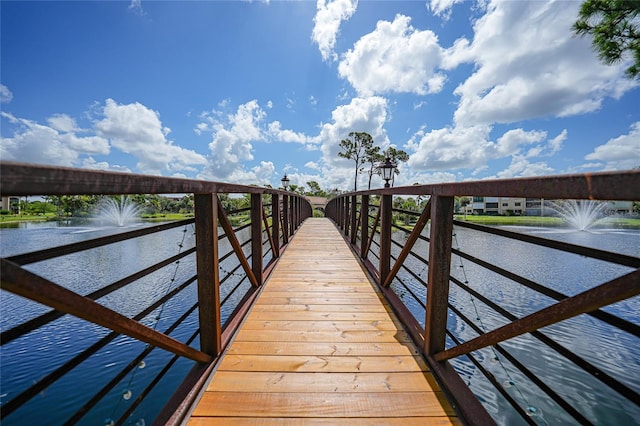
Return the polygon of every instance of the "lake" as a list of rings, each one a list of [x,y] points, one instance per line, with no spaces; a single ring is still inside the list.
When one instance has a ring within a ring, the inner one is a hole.
[[[624,273],[631,269],[457,227],[453,246],[571,296]],[[29,265],[29,269],[83,295],[196,244],[192,225],[170,231]],[[85,348],[108,334],[104,328],[66,316],[4,346],[0,354],[1,383],[0,400],[3,404]],[[640,417],[638,406],[622,398],[569,362],[555,356],[535,339],[526,335],[505,342],[503,346],[564,397],[599,424],[638,424]],[[3,425],[40,424],[45,416],[48,424],[61,424],[146,345],[121,335],[3,421]],[[636,338],[616,330],[596,319],[584,315],[544,329],[545,333],[636,391],[640,391],[640,344]],[[3,257],[122,232],[121,228],[78,226],[59,226],[54,223],[26,223],[17,228],[0,229],[0,253]],[[452,274],[517,316],[525,315],[550,304],[549,299],[453,255]],[[190,255],[175,267],[167,267],[126,288],[100,299],[101,303],[131,317],[195,272],[195,255]],[[490,349],[475,352],[482,365],[496,377],[518,401],[531,409],[532,418],[539,424],[576,423],[559,410],[505,360]],[[155,350],[145,359],[144,368],[137,368],[82,420],[82,424],[105,424],[107,419],[117,418],[128,402],[123,396],[130,390],[133,400],[171,357],[166,351]],[[640,231],[597,229],[593,232],[573,232],[551,228],[509,227],[516,231],[640,257]],[[522,424],[522,420],[495,391],[475,365],[461,357],[452,361],[456,368],[500,424]],[[150,424],[161,406],[194,363],[181,359],[133,415],[128,424]],[[450,300],[453,305],[474,319],[479,327],[490,330],[506,323],[505,319],[458,287],[452,284]],[[0,326],[4,330],[49,310],[43,306],[0,291]],[[192,286],[141,322],[163,330],[197,300],[196,287]],[[640,298],[636,297],[604,309],[637,324],[640,320]],[[450,313],[448,327],[461,341],[472,338],[477,334],[466,324]],[[172,335],[184,342],[197,326],[197,313],[193,313]],[[408,274],[401,271],[400,276],[418,296],[424,298],[425,289]],[[424,310],[411,297],[402,296],[418,320],[424,325]],[[426,268],[410,256],[411,267],[424,278]],[[426,243],[420,241],[414,251],[427,254]],[[233,276],[224,288],[230,290],[240,278]],[[233,306],[231,302],[223,315],[228,316]],[[233,265],[221,265],[229,272]],[[398,234],[393,239],[400,240],[405,236]]]

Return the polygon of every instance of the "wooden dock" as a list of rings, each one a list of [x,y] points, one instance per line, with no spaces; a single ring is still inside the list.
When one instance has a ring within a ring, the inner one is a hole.
[[[454,411],[432,376],[416,348],[389,307],[370,281],[341,235],[330,220],[313,218],[305,221],[271,275],[257,301],[221,360],[203,394],[191,414],[189,425],[238,423],[249,424],[460,424]]]

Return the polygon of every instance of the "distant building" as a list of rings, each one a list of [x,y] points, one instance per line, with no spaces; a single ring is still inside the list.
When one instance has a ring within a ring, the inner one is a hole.
[[[462,212],[468,214],[491,215],[515,215],[538,216],[555,216],[559,214],[545,203],[553,201],[536,198],[489,197],[488,197],[468,197],[469,202],[466,206],[462,207]],[[620,215],[633,214],[633,201],[607,201],[608,205],[602,212],[607,215],[618,214]]]
[[[19,197],[15,196],[6,197],[2,195],[1,199],[1,203],[0,210],[6,210],[10,211],[15,214],[18,214],[20,211],[20,201]]]
[[[633,214],[633,201],[610,201],[606,211],[607,214]]]
[[[500,215],[523,215],[525,211],[525,198],[499,197],[473,197],[472,202],[465,207],[467,214]]]

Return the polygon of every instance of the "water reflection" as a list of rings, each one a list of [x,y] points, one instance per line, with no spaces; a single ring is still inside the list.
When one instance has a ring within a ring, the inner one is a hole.
[[[130,240],[28,265],[27,269],[64,287],[85,295],[195,246],[194,226],[188,225]],[[91,345],[95,345],[110,332],[106,329],[75,317],[67,315],[3,346],[0,356],[2,371],[2,391],[0,403],[5,403],[70,360]],[[3,425],[42,423],[42,412],[48,412],[47,419],[51,424],[61,424],[138,354],[146,348],[146,344],[125,336],[120,336],[98,348],[97,352],[3,421]],[[137,315],[145,308],[195,275],[195,254],[191,254],[176,263],[160,269],[129,285],[99,299],[99,303],[129,317]],[[19,227],[0,230],[1,245],[0,253],[3,257],[86,240],[129,230],[121,227],[58,226],[54,223],[30,223]],[[117,385],[82,421],[93,424],[102,424],[105,418],[117,417],[133,402],[173,355],[155,348],[145,359],[145,369],[127,375],[126,382],[134,374],[135,380]],[[150,423],[193,365],[192,361],[180,358],[159,384],[136,410],[134,415]],[[176,296],[140,320],[143,324],[164,331],[197,301],[197,283],[193,282]],[[45,306],[0,290],[0,324],[3,331],[50,310]],[[184,343],[199,326],[197,310],[172,332],[171,336]],[[239,290],[230,297],[221,312],[223,321],[229,316],[244,294],[245,288],[241,284]],[[238,274],[229,278],[220,289],[225,298],[236,286],[242,277]],[[226,240],[221,240],[220,249],[224,254],[231,249]],[[122,400],[122,395],[130,390],[132,395],[130,402]],[[249,231],[238,237],[244,242]],[[199,347],[197,338],[191,346]]]
[[[573,295],[628,273],[633,269],[529,244],[464,228],[455,227],[454,247],[481,259],[564,294]],[[568,360],[560,356],[528,333],[500,344],[590,420],[598,424],[636,424],[640,418],[640,408]],[[546,335],[635,391],[640,391],[640,341],[636,338],[586,314],[540,330]],[[517,317],[522,317],[553,304],[554,300],[453,254],[451,275]],[[473,353],[482,366],[501,383],[507,383],[506,391],[525,409],[532,408],[529,414],[537,424],[575,424],[574,420],[554,403],[533,383],[501,355],[487,348]],[[640,232],[631,230],[582,232],[524,227],[507,227],[518,232],[539,234],[543,237],[640,257]],[[463,378],[500,424],[524,424],[523,420],[497,392],[476,366],[467,357],[459,357],[452,362]],[[452,283],[450,289],[450,303],[479,328],[487,332],[508,323],[508,319],[459,286]],[[391,284],[423,327],[425,317],[424,307],[409,294],[414,293],[420,301],[426,300],[426,288],[407,271],[401,270],[398,276],[410,289],[403,289],[397,281]],[[603,309],[636,324],[640,321],[640,296],[611,305]],[[448,328],[460,341],[468,341],[479,334],[450,310],[448,318]],[[424,263],[409,255],[406,263],[423,281],[427,280]],[[424,258],[428,258],[428,243],[420,239],[413,250]],[[397,232],[393,238],[403,244],[407,235]],[[392,251],[397,256],[401,249],[394,245]],[[447,346],[454,346],[454,342],[448,339]],[[422,234],[428,236],[428,228]]]

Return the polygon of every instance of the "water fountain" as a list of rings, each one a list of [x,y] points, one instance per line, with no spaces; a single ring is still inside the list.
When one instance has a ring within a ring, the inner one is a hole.
[[[128,197],[121,195],[119,200],[107,196],[100,201],[97,208],[97,218],[102,221],[114,226],[122,227],[137,220],[140,212],[140,207],[132,200]]]
[[[562,201],[550,201],[544,204],[560,215],[565,222],[575,229],[581,231],[586,231],[595,223],[599,220],[607,206],[606,202],[590,200],[564,200]]]

